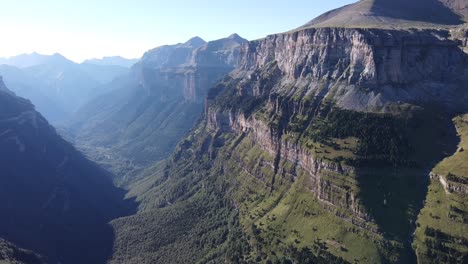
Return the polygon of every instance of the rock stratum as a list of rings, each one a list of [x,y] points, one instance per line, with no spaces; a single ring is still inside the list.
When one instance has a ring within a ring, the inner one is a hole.
[[[421,105],[427,103],[437,103],[447,108],[462,109],[467,98],[465,83],[467,79],[466,55],[460,47],[466,47],[466,40],[462,37],[453,39],[447,30],[401,30],[320,28],[318,29],[306,29],[290,33],[270,36],[262,40],[250,42],[244,50],[238,75],[248,75],[263,68],[272,67],[281,77],[270,89],[261,91],[258,87],[246,86],[240,93],[250,95],[261,96],[270,92],[291,96],[315,98],[319,97],[334,101],[338,107],[351,110],[376,112],[381,111],[389,111],[392,105],[404,104]]]

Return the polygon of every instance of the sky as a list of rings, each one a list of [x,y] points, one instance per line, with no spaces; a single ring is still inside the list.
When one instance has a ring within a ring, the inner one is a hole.
[[[223,38],[235,33],[250,40],[261,38],[267,35],[286,31],[299,27],[324,12],[357,1],[353,0],[240,0],[233,1],[211,0],[70,0],[0,0],[0,57],[8,57],[20,54],[36,52],[43,54],[59,53],[77,62],[92,58],[117,55],[128,58],[140,58],[145,51],[163,45],[184,42],[194,36],[199,36],[208,41]]]

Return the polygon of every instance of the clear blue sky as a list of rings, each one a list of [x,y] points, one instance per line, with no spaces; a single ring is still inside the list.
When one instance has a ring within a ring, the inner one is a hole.
[[[323,12],[356,1],[352,0],[239,0],[232,1],[214,0],[98,0],[0,0],[0,58],[36,51],[47,55],[58,52],[75,61],[81,61],[88,58],[116,55],[132,58],[140,57],[146,50],[162,45],[183,42],[193,36],[199,36],[208,41],[225,37],[235,32],[250,40],[263,37],[270,34],[286,31],[300,26]]]

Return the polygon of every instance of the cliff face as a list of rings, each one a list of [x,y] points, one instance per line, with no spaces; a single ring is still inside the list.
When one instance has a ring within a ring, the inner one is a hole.
[[[355,167],[330,160],[316,155],[304,146],[293,140],[288,139],[288,135],[281,135],[286,131],[281,131],[252,116],[246,117],[243,113],[230,111],[226,112],[220,112],[214,108],[209,108],[206,116],[208,129],[216,133],[234,133],[238,135],[245,134],[249,139],[252,145],[256,146],[277,159],[269,165],[275,174],[280,175],[284,169],[280,164],[287,162],[294,164],[296,169],[293,171],[302,170],[306,172],[309,181],[308,186],[309,190],[318,200],[324,208],[336,214],[340,218],[376,233],[382,233],[375,227],[370,224],[374,219],[362,202],[358,192],[350,189],[348,185],[342,185],[322,175],[331,174],[335,174],[350,181],[357,181],[357,175]],[[242,167],[252,175],[257,175],[258,171],[244,163]],[[340,213],[340,209],[347,210],[347,214]],[[292,173],[293,178],[298,178],[298,173]]]
[[[334,107],[356,111],[375,112],[392,112],[404,105],[423,107],[430,104],[439,105],[450,111],[464,110],[468,92],[464,85],[468,71],[467,57],[460,48],[462,41],[449,39],[448,31],[421,30],[405,31],[363,29],[322,29],[307,29],[291,33],[270,36],[262,40],[251,42],[242,49],[240,64],[239,68],[231,74],[237,87],[224,89],[234,89],[237,95],[244,98],[258,98],[257,103],[264,105],[264,116],[280,116],[279,122],[292,122],[295,116],[305,116],[310,118],[319,109],[318,105],[325,102],[333,102]],[[358,194],[343,189],[337,192],[343,195],[336,201],[330,200],[331,195],[324,193],[324,185],[334,185],[321,179],[320,174],[324,171],[355,177],[354,167],[328,162],[316,157],[298,143],[297,139],[288,139],[289,130],[288,125],[272,126],[271,120],[259,120],[255,114],[246,115],[236,107],[231,108],[212,102],[209,97],[206,115],[209,128],[213,131],[247,133],[257,145],[272,155],[296,164],[309,172],[313,180],[312,190],[325,202],[341,206],[352,212],[359,218],[369,220],[370,217],[363,207],[358,205]]]
[[[336,101],[340,107],[360,111],[388,111],[390,105],[405,103],[419,105],[430,102],[437,102],[452,110],[463,106],[468,94],[461,85],[467,80],[466,56],[459,47],[460,41],[450,40],[448,31],[420,30],[397,31],[391,30],[357,29],[324,29],[308,29],[286,34],[274,35],[259,41],[252,42],[242,50],[241,69],[238,75],[246,76],[275,62],[280,72],[281,80],[262,92],[326,98]],[[259,93],[253,88],[247,86],[241,91],[250,94]]]
[[[237,35],[234,35],[227,38],[206,43],[201,38],[194,38],[183,44],[179,44],[171,46],[164,46],[150,51],[145,54],[140,62],[133,67],[133,74],[140,84],[152,94],[158,96],[162,101],[166,101],[176,98],[184,98],[187,102],[202,103],[207,92],[218,80],[231,71],[237,66],[241,45],[248,42]]]
[[[400,211],[421,207],[424,196],[424,184],[414,190],[407,189],[411,182],[428,183],[428,169],[435,165],[433,160],[440,160],[442,150],[435,146],[441,141],[450,142],[453,133],[446,132],[447,138],[442,137],[443,131],[451,131],[446,125],[447,118],[432,117],[428,109],[437,108],[437,116],[459,111],[466,111],[468,60],[464,51],[464,33],[455,34],[436,30],[392,30],[324,28],[320,29],[306,29],[290,33],[269,36],[262,40],[250,42],[243,47],[238,68],[212,90],[207,98],[206,117],[208,130],[217,135],[228,134],[245,135],[251,144],[274,157],[272,161],[255,166],[238,160],[240,166],[255,178],[265,178],[265,172],[257,167],[270,168],[274,183],[288,174],[296,179],[305,174],[309,191],[322,207],[339,218],[374,234],[386,235],[400,242],[403,248],[411,248],[406,237],[410,235],[418,211],[403,215]],[[387,141],[371,155],[367,144],[376,145]],[[397,259],[409,261],[412,257],[403,251]],[[387,222],[388,216],[400,223],[398,228]],[[430,128],[435,132],[423,139],[420,135]],[[335,112],[349,115],[334,122]],[[329,136],[324,132],[322,122],[328,123]],[[351,147],[352,137],[357,137],[357,146]],[[356,132],[345,132],[347,127]]]

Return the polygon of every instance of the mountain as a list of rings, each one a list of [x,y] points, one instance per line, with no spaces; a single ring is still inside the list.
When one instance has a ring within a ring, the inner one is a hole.
[[[127,174],[151,164],[155,161],[165,159],[170,153],[179,140],[190,130],[203,111],[203,106],[207,92],[215,83],[236,67],[241,46],[248,42],[238,36],[231,37],[206,43],[196,36],[185,43],[161,47],[148,51],[138,63],[133,66],[128,77],[118,80],[114,86],[115,90],[100,97],[81,108],[74,116],[68,126],[78,145],[82,148],[97,161],[125,179]]]
[[[101,59],[94,59],[86,60],[82,63],[85,64],[103,65],[106,66],[116,66],[125,67],[129,68],[139,61],[138,59],[128,59],[118,56],[114,56],[110,57],[104,57]]]
[[[93,98],[108,91],[106,85],[118,76],[127,74],[129,69],[118,66],[105,66],[90,64],[77,64],[69,60],[58,54],[52,56],[40,55],[35,53],[30,55],[21,55],[10,59],[9,65],[0,65],[0,74],[4,76],[5,81],[10,88],[16,93],[21,96],[29,99],[37,106],[38,110],[46,116],[51,122],[56,123],[64,120],[81,106]]]
[[[43,55],[35,52],[30,54],[23,54],[15,56],[8,58],[0,58],[0,64],[4,64],[14,66],[20,68],[26,68],[39,65],[46,64],[70,64],[74,63],[67,59],[63,56],[57,53],[52,55]]]
[[[124,200],[124,191],[114,187],[109,174],[87,159],[71,145],[60,137],[29,101],[16,96],[0,80],[0,193],[2,217],[0,219],[0,237],[18,246],[35,252],[47,259],[46,263],[103,263],[111,253],[113,232],[107,223],[113,219],[131,213],[133,209],[133,202]],[[13,255],[21,259],[30,258],[26,263],[33,263],[36,258],[27,253],[17,249],[9,243],[2,243],[2,258],[10,257],[11,250],[25,256]]]
[[[379,19],[404,27],[408,21],[416,21],[411,28],[377,28],[372,25],[374,17],[364,21],[365,14],[348,27],[316,26],[317,20],[310,26],[245,43],[239,49],[234,70],[215,84],[207,93],[204,114],[167,160],[154,163],[126,185],[130,196],[140,203],[137,214],[111,221],[116,235],[111,263],[336,263],[466,263],[468,250],[466,189],[467,185],[465,160],[468,89],[468,54],[465,27],[439,27],[460,22],[455,13],[432,1],[405,1],[412,5],[418,3],[418,9],[394,9],[400,1],[363,1],[325,15],[322,19],[369,3],[371,8],[382,8]],[[170,67],[190,54],[186,49],[172,57],[171,46],[150,54],[159,59],[150,65]],[[159,72],[141,71],[148,76],[141,81],[142,89],[160,81]],[[435,7],[441,12],[427,21],[421,14]],[[159,98],[171,98],[173,90],[156,90]],[[192,54],[208,50],[209,42]],[[190,61],[211,62],[203,56]],[[395,10],[402,13],[393,18]],[[183,93],[191,99],[193,93]]]
[[[350,5],[330,11],[316,18],[302,27],[365,27],[392,28],[431,27],[459,25],[468,21],[468,3],[464,0],[413,0],[409,1],[403,0],[362,0]]]

